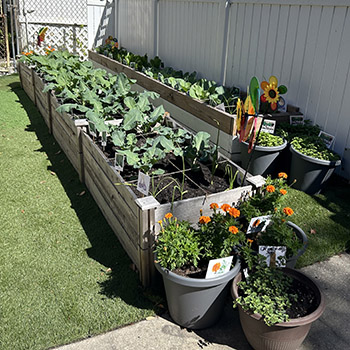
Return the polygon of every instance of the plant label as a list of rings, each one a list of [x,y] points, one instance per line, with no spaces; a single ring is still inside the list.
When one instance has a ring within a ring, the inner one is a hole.
[[[137,190],[143,194],[147,196],[149,192],[150,182],[150,176],[139,171],[138,175]]]
[[[304,125],[304,116],[302,115],[290,115],[290,125]]]
[[[122,172],[124,167],[125,159],[125,155],[119,153],[115,153],[115,155],[114,166],[117,171]]]
[[[262,125],[261,130],[263,132],[269,133],[272,134],[275,132],[276,122],[277,121],[273,120],[265,119]]]
[[[225,107],[224,103],[220,103],[222,104],[217,105],[215,108],[224,112],[225,112]]]
[[[267,227],[269,225],[271,216],[269,215],[265,215],[267,216],[261,216],[252,218],[250,222],[247,230],[247,234],[254,234],[259,232],[263,232]]]
[[[286,261],[285,257],[286,253],[286,246],[259,246],[259,254],[265,256],[267,265],[270,266],[285,267],[286,265]]]
[[[107,133],[106,131],[102,131],[101,136],[101,146],[104,147],[107,145]]]
[[[247,279],[249,276],[248,268],[244,268],[243,271],[244,277]]]
[[[323,141],[328,149],[330,149],[334,143],[335,137],[335,136],[329,134],[323,131],[320,131],[319,135],[318,135]]]
[[[285,100],[282,96],[280,96],[278,102],[277,101],[278,110],[282,112],[286,112],[287,108],[287,104]]]
[[[205,278],[208,279],[216,277],[224,274],[230,271],[231,263],[232,265],[233,256],[229,256],[231,257],[228,257],[217,259],[210,260],[208,266],[207,272]]]
[[[95,123],[91,121],[88,122],[89,133],[91,136],[96,137],[97,137],[97,132]]]

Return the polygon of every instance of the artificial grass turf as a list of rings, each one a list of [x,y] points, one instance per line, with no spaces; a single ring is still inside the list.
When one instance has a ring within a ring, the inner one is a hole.
[[[40,114],[21,88],[18,76],[0,77],[0,196],[1,200],[0,243],[0,344],[1,350],[26,349],[43,349],[67,343],[137,321],[154,314],[153,305],[140,287],[137,275],[130,268],[130,261],[84,185],[79,182],[78,176],[48,130]]]

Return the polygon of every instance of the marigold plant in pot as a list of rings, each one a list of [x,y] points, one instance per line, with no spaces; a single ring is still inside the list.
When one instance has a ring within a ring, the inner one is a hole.
[[[169,312],[174,321],[184,327],[194,329],[207,328],[214,324],[221,316],[229,286],[229,282],[236,276],[240,269],[240,261],[236,252],[236,248],[245,238],[245,234],[239,230],[236,218],[241,214],[238,210],[225,203],[220,209],[216,203],[212,203],[211,207],[214,213],[210,216],[200,216],[196,229],[187,222],[173,217],[171,213],[166,214],[165,218],[159,222],[161,230],[156,240],[155,253],[156,260],[155,265],[157,269],[162,275],[164,283]],[[205,279],[209,260],[223,258],[233,256],[233,262],[230,270],[223,274],[220,273],[226,260],[218,262],[212,266],[213,277]]]
[[[301,272],[287,268],[281,269],[268,267],[263,264],[258,264],[253,267],[246,279],[239,273],[233,281],[231,292],[234,299],[234,306],[238,306],[240,319],[245,336],[252,347],[256,350],[270,350],[274,349],[295,350],[299,347],[309,332],[312,323],[322,315],[325,307],[324,298],[318,286],[311,279]]]
[[[257,142],[253,151],[251,162],[248,170],[251,174],[256,175],[260,175],[264,176],[273,174],[276,168],[276,160],[278,156],[287,145],[287,142],[281,137],[277,135],[270,134],[266,132],[260,132]],[[248,151],[248,142],[241,142],[241,156],[242,166],[245,170],[248,165],[251,154]]]
[[[309,194],[318,194],[334,171],[336,167],[340,166],[341,162],[340,156],[327,148],[321,138],[308,136],[309,137],[294,137],[291,142],[290,151],[292,155],[291,171],[290,176],[292,179],[296,179],[296,183],[295,188],[303,191]]]

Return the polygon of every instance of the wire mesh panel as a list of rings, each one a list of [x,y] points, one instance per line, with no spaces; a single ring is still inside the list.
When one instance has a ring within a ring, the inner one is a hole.
[[[52,0],[19,0],[19,20],[20,24],[22,49],[27,50],[34,50],[37,52],[44,53],[46,47],[50,46],[57,49],[67,49],[72,52],[77,53],[83,56],[87,55],[88,38],[87,21],[87,5],[86,0],[62,0],[58,1]],[[37,40],[39,30],[44,27],[48,27],[44,42],[38,47]]]
[[[2,6],[0,2],[0,71],[7,68],[9,65],[9,58],[7,30],[6,24],[7,18],[4,14],[2,10]]]

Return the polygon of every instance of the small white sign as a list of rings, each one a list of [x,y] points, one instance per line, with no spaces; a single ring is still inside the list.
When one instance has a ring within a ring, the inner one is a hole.
[[[324,142],[327,148],[330,149],[332,146],[334,142],[335,138],[335,136],[329,134],[323,131],[320,131],[319,135],[318,135]]]
[[[91,121],[88,122],[89,134],[94,137],[98,136],[97,135],[97,132],[95,123]]]
[[[302,115],[290,115],[290,125],[304,125],[304,116]]]
[[[265,256],[267,265],[268,266],[286,267],[286,261],[285,257],[286,253],[286,246],[259,246],[259,254]]]
[[[115,169],[120,172],[122,172],[124,167],[125,161],[125,155],[121,154],[116,152],[115,154],[114,165]]]
[[[272,217],[269,215],[265,215],[267,216],[261,216],[252,218],[250,222],[247,230],[247,234],[255,234],[253,233],[263,232],[267,227],[271,221],[270,218]]]
[[[148,195],[150,184],[150,176],[139,171],[138,175],[137,190],[143,194],[146,195]]]
[[[107,131],[102,131],[101,136],[101,146],[104,147],[107,145]]]
[[[275,120],[271,120],[265,119],[261,128],[261,131],[264,132],[273,134],[275,130],[276,125],[276,121]]]
[[[224,112],[225,112],[225,107],[224,103],[220,103],[222,104],[217,105],[215,108]]]
[[[217,259],[210,260],[208,266],[207,272],[205,278],[208,279],[216,277],[224,274],[230,271],[231,263],[232,265],[233,256],[229,256],[231,257],[228,257]]]

